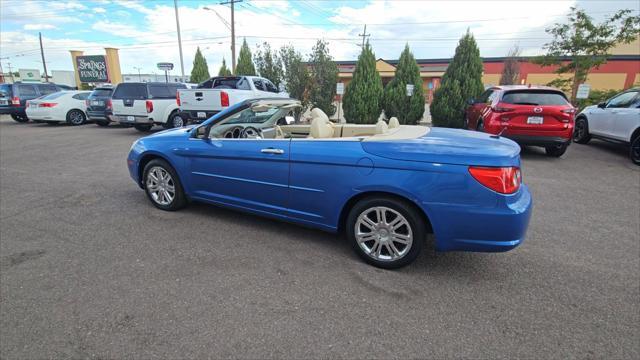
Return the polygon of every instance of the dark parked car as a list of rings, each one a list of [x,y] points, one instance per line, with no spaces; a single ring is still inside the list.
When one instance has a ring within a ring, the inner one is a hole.
[[[22,122],[27,122],[29,120],[25,113],[26,101],[63,90],[58,85],[50,83],[24,83],[18,82],[11,84],[0,84],[0,114],[9,114],[15,121]]]
[[[95,121],[98,126],[108,126],[111,120],[112,108],[111,96],[113,92],[113,87],[98,87],[93,90],[86,101],[87,113],[89,120]]]

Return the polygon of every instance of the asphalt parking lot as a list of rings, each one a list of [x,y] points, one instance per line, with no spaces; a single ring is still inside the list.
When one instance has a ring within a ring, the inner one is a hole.
[[[560,160],[545,157],[542,150],[523,150],[523,175],[534,196],[535,207],[526,243],[510,253],[497,254],[424,252],[414,264],[397,271],[383,271],[360,262],[340,236],[196,203],[174,214],[155,209],[128,176],[125,159],[131,143],[142,134],[130,128],[100,128],[92,124],[79,127],[19,124],[3,116],[0,122],[0,358],[226,358],[440,358],[463,357],[486,358],[640,358],[640,168],[630,163],[625,150],[597,140],[586,146],[574,144]]]

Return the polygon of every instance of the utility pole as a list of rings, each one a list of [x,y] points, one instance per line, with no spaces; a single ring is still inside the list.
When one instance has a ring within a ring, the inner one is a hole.
[[[236,63],[236,59],[235,36],[235,27],[234,8],[234,4],[242,2],[242,0],[228,0],[219,4],[222,5],[230,4],[231,12],[231,39],[232,61],[232,74],[235,74]]]
[[[177,0],[174,0],[175,15],[176,19],[177,31],[178,39],[179,51],[180,59],[181,71],[182,81],[184,81],[184,71],[183,56],[181,40],[181,36],[179,20],[179,15],[178,11]]]
[[[39,39],[42,62],[44,70],[45,82],[49,83],[48,79],[48,75],[47,70],[44,53],[43,48],[43,46],[41,32],[39,32]]]
[[[136,66],[132,67],[138,71],[139,78],[139,82],[142,82],[140,70],[142,69],[139,67],[134,67]]]
[[[366,25],[365,23],[363,34],[359,34],[358,36],[362,37],[362,47],[364,50],[365,42],[366,38],[370,37],[370,34],[367,34],[366,31]]]
[[[12,83],[15,83],[14,75],[13,74],[11,64],[10,62],[7,62],[7,67],[8,65],[10,75],[11,77]]]

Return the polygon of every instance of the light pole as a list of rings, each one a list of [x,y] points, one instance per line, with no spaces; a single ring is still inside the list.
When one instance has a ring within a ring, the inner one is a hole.
[[[174,4],[176,21],[178,39],[179,47],[180,62],[181,68],[181,75],[183,79],[184,77],[184,70],[183,57],[181,39],[178,8],[177,4],[177,0],[174,0]]]
[[[138,71],[139,78],[139,82],[142,82],[141,75],[140,70],[141,72],[141,68],[139,67],[134,67],[136,66],[132,67]]]
[[[219,4],[222,5],[230,4],[231,12],[231,22],[230,24],[219,14],[213,9],[206,7],[202,8],[206,10],[212,11],[216,14],[225,25],[225,26],[231,30],[231,40],[232,62],[232,70],[231,68],[232,73],[235,73],[236,61],[235,38],[235,17],[234,4],[237,3],[242,2],[242,0],[228,0]]]

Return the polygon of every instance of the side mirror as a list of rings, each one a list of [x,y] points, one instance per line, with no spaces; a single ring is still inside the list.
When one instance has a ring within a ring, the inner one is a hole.
[[[476,99],[472,98],[469,98],[467,101],[467,105],[474,105],[476,103]]]
[[[292,116],[285,116],[285,121],[287,125],[290,125],[295,123],[295,118]]]
[[[606,108],[606,104],[607,106],[606,102],[602,102],[598,104],[597,107],[602,109]]]
[[[205,138],[207,134],[207,127],[205,126],[200,126],[196,128],[196,130],[195,134],[196,138]]]

